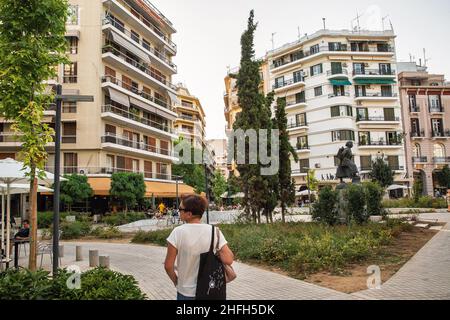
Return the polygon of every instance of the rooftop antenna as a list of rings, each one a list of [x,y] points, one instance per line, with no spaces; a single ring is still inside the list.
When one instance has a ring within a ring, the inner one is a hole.
[[[426,50],[427,49],[423,48],[424,63],[425,68],[427,66],[427,62],[431,59],[427,59],[426,56]]]
[[[274,41],[274,37],[276,33],[272,33],[271,41],[272,43],[272,50],[276,49],[275,48]]]
[[[298,25],[298,38],[300,41],[301,37],[300,27]]]
[[[361,31],[360,22],[360,18],[362,17],[357,10],[357,14],[356,18],[351,21],[352,29],[352,30],[357,31]],[[356,19],[357,23],[357,26],[355,27],[353,27],[353,23]]]
[[[326,18],[322,18],[323,22],[323,29],[326,30]]]

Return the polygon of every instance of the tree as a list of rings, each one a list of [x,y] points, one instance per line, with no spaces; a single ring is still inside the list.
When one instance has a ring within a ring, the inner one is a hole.
[[[279,141],[280,145],[279,158],[280,166],[278,175],[279,187],[279,198],[281,206],[282,222],[285,223],[285,213],[287,207],[295,202],[295,183],[291,176],[291,154],[296,162],[298,162],[298,157],[296,152],[289,141],[289,136],[287,130],[287,118],[285,109],[286,105],[286,100],[278,97],[276,112],[274,122],[279,131]]]
[[[270,106],[273,100],[273,95],[267,98],[260,91],[261,78],[259,70],[262,63],[254,58],[254,35],[257,25],[254,21],[254,11],[252,10],[248,19],[247,30],[241,35],[241,59],[239,73],[237,74],[238,102],[242,110],[237,116],[233,128],[235,131],[241,129],[245,132],[250,129],[256,130],[259,146],[259,134],[261,129],[267,129],[270,138],[271,120],[271,115]],[[249,164],[250,160],[249,147],[250,141],[246,138],[245,145],[245,155],[244,153],[245,164],[238,164],[237,168],[240,174],[239,179],[244,194],[243,203],[245,210],[246,216],[252,216],[254,222],[260,221],[261,210],[267,207],[267,197],[271,178],[261,176],[261,170],[263,167],[260,162],[259,153],[256,157],[256,164]],[[234,140],[229,142],[234,144]]]
[[[376,160],[372,162],[372,169],[369,175],[372,179],[373,181],[377,181],[381,187],[385,188],[393,184],[394,180],[394,173],[389,166],[385,161],[383,157],[377,157],[377,159]]]
[[[320,191],[318,200],[312,206],[312,216],[313,220],[326,223],[330,225],[333,225],[337,223],[339,219],[337,209],[338,194],[335,190],[334,192],[331,187],[327,186]]]
[[[445,188],[450,189],[450,169],[448,165],[445,165],[442,170],[437,172],[437,179],[440,186]]]
[[[423,192],[423,183],[421,179],[415,179],[413,185],[413,198],[415,203],[418,203],[421,196],[422,196]]]
[[[227,182],[222,174],[220,170],[216,170],[214,174],[213,185],[213,193],[217,204],[222,205],[222,200],[221,196],[227,191]]]
[[[364,183],[364,189],[366,200],[367,210],[367,214],[370,216],[374,216],[381,215],[383,212],[382,204],[383,190],[379,185],[377,182],[368,182]]]
[[[43,82],[56,76],[56,66],[67,61],[65,55],[66,50],[65,25],[68,14],[68,5],[66,0],[1,0],[0,6],[0,115],[14,122],[13,127],[14,132],[20,135],[20,139],[22,143],[20,159],[24,162],[24,167],[29,168],[30,192],[30,225],[31,223],[29,266],[31,270],[36,270],[37,228],[37,177],[42,177],[47,155],[45,147],[52,139],[53,130],[42,121],[44,108],[53,101],[52,95],[45,92],[46,86]]]
[[[65,175],[66,181],[62,181],[60,187],[60,197],[61,201],[68,206],[69,213],[71,210],[71,208],[74,203],[78,203],[84,201],[93,195],[93,191],[88,181],[87,176],[83,175],[71,174],[73,175]]]
[[[118,198],[124,202],[125,206],[125,212],[128,212],[128,208],[136,205],[140,201],[145,197],[146,188],[143,175],[135,173],[114,173],[111,178],[111,182],[110,195]]]
[[[363,186],[359,184],[350,184],[345,191],[345,195],[348,202],[347,207],[347,213],[348,221],[355,221],[358,225],[368,221],[368,216],[365,210],[366,201],[366,197]]]

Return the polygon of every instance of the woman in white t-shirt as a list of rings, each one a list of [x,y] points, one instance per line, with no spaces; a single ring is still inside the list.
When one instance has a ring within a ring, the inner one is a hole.
[[[198,273],[200,258],[200,254],[208,252],[211,244],[211,226],[207,224],[202,224],[201,221],[202,216],[205,211],[208,204],[206,199],[202,197],[194,195],[190,195],[183,198],[179,209],[180,219],[186,223],[174,229],[167,239],[168,245],[165,263],[165,270],[177,289],[177,300],[195,300]],[[234,255],[228,246],[225,238],[219,229],[219,241],[218,245],[220,258],[223,263],[227,265],[231,265],[234,259]],[[175,259],[177,262],[177,272],[175,272]]]

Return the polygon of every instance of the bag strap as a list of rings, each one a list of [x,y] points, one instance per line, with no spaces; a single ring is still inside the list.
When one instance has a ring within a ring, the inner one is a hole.
[[[215,229],[214,225],[210,225],[212,226],[212,235],[210,247],[210,252],[213,252],[214,244],[214,229]]]
[[[219,250],[220,234],[219,229],[220,228],[216,227],[217,243],[215,248],[216,250],[216,254]]]

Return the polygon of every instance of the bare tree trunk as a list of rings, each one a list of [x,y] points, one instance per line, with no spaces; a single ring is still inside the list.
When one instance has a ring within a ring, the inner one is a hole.
[[[257,216],[258,224],[261,224],[261,210],[259,207],[257,211]]]
[[[285,223],[285,212],[286,208],[284,202],[281,207],[282,219],[282,223]]]
[[[37,231],[38,227],[37,220],[37,190],[38,186],[37,182],[37,178],[35,177],[36,167],[32,165],[31,172],[33,178],[31,185],[30,194],[30,225],[31,229],[30,238],[30,244],[29,265],[29,269],[34,272],[37,268]]]

